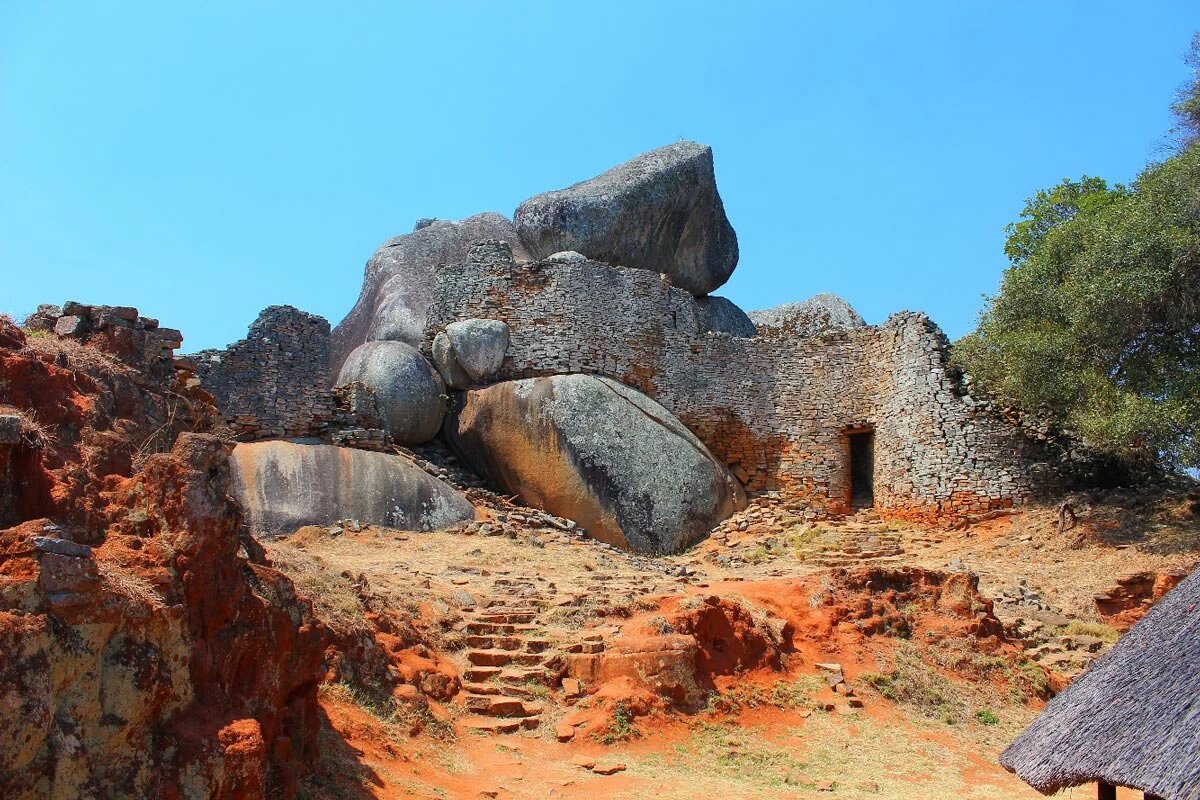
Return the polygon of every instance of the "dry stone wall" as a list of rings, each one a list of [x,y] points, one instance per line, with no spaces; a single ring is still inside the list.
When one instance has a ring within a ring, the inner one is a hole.
[[[587,261],[514,262],[505,242],[476,244],[465,263],[439,266],[422,348],[429,355],[432,339],[453,321],[477,317],[502,320],[511,328],[511,344],[497,380],[576,372],[604,375],[641,390],[675,414],[754,491],[773,490],[833,511],[846,511],[850,501],[849,431],[873,430],[875,506],[896,517],[953,518],[1004,507],[1058,487],[1063,479],[1053,453],[987,407],[962,394],[946,368],[946,338],[924,314],[900,313],[883,325],[804,336],[782,331],[747,339],[706,331],[694,298],[657,273]]]
[[[357,381],[333,388],[329,387],[330,325],[324,318],[287,306],[271,306],[263,310],[250,328],[247,337],[222,350],[210,349],[180,359],[210,395],[236,438],[243,441],[283,438],[315,438],[334,444],[368,450],[391,451],[394,443],[381,422],[376,395],[370,388]]]
[[[247,337],[222,350],[206,350],[192,355],[202,386],[213,395],[217,406],[238,437],[246,440],[320,435],[334,411],[328,376],[330,325],[324,318],[284,305],[265,308],[250,327]]]

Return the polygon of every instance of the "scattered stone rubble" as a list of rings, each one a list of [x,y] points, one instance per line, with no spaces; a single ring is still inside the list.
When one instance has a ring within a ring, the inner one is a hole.
[[[84,304],[74,301],[69,301],[61,307],[45,304],[26,320],[25,326],[27,330],[48,332],[63,338],[92,343],[130,366],[141,370],[144,376],[162,385],[169,385],[175,379],[175,365],[171,361],[174,351],[182,344],[183,336],[179,330],[160,327],[158,320],[139,315],[137,308]]]

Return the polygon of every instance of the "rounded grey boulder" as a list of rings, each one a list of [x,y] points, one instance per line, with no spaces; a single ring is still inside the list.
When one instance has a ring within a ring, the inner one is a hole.
[[[665,273],[676,286],[698,296],[707,294],[727,281],[738,261],[737,236],[726,216],[716,184],[711,147],[693,142],[680,142],[647,152],[598,176],[562,190],[543,193],[524,201],[515,212],[514,221],[524,244],[535,258],[545,258],[563,251],[576,251],[593,260]]]
[[[867,322],[843,299],[832,293],[821,293],[801,302],[785,304],[771,309],[749,312],[748,317],[758,329],[771,328],[807,336],[815,335],[825,331],[842,331],[865,327]]]
[[[702,332],[724,333],[735,338],[749,338],[755,336],[757,332],[755,325],[743,310],[727,299],[719,296],[696,297],[697,314]]]
[[[271,441],[237,444],[230,459],[234,494],[244,509],[252,533],[288,534],[305,525],[327,525],[344,518],[403,530],[426,531],[441,529],[475,517],[473,506],[460,492],[399,456],[330,445]]]
[[[468,388],[474,384],[474,379],[465,371],[456,358],[453,345],[449,336],[444,332],[439,332],[434,338],[431,347],[432,360],[439,374],[446,385],[451,388],[462,389]]]
[[[403,342],[387,341],[371,341],[353,350],[341,368],[337,382],[339,386],[354,382],[361,382],[374,392],[380,414],[388,431],[396,442],[403,444],[419,444],[429,441],[437,434],[445,413],[445,389],[441,378],[416,348]]]
[[[494,239],[508,241],[517,259],[528,259],[529,255],[521,246],[517,230],[508,218],[498,213],[487,212],[459,221],[450,221],[427,218],[419,220],[413,232],[389,240],[379,247],[367,263],[361,293],[356,305],[331,334],[330,353],[331,374],[336,376],[349,353],[362,343],[374,340],[402,341],[418,347],[421,343],[435,284],[434,271],[439,264],[462,262],[475,242]]]
[[[676,553],[705,537],[714,526],[745,504],[744,490],[730,473],[684,425],[657,402],[617,382],[596,376],[571,374],[504,382],[462,394],[446,424],[447,438],[465,461],[500,490],[520,496],[524,502],[581,524],[591,537],[641,553]]]
[[[453,388],[466,388],[490,378],[500,370],[509,342],[510,334],[508,325],[502,321],[476,318],[453,322],[435,337],[432,348],[434,363],[446,383]]]

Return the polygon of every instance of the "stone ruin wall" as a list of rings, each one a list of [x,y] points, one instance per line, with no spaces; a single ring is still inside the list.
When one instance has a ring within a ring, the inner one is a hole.
[[[213,396],[226,422],[240,440],[318,436],[333,413],[333,402],[328,377],[330,326],[326,320],[289,306],[270,306],[262,311],[250,328],[247,337],[221,350],[210,349],[192,355],[201,384]]]
[[[358,382],[330,388],[329,369],[331,333],[328,321],[290,306],[271,306],[263,310],[250,328],[247,337],[225,348],[205,350],[187,357],[202,387],[212,395],[225,423],[237,439],[247,441],[281,438],[314,438],[334,444],[372,450],[390,451],[393,442],[381,423],[373,391]]]
[[[875,434],[874,493],[876,507],[889,516],[927,519],[960,517],[1010,505],[1052,488],[1059,482],[1050,458],[1015,426],[958,393],[946,370],[946,338],[924,315],[903,313],[881,326],[830,332],[812,337],[780,334],[741,339],[703,331],[694,299],[657,273],[596,263],[513,262],[503,243],[480,243],[466,263],[440,266],[423,346],[427,354],[434,335],[455,320],[478,317],[503,320],[510,326],[512,341],[499,380],[577,372],[606,375],[645,392],[674,413],[754,491],[776,491],[837,513],[849,510],[849,429],[870,428]]]
[[[946,337],[922,314],[899,313],[883,325],[806,336],[770,331],[749,340],[707,332],[694,299],[658,273],[591,262],[514,262],[506,246],[482,242],[465,263],[438,266],[423,348],[428,356],[433,336],[454,320],[481,317],[503,320],[510,325],[512,341],[499,380],[567,373],[594,373],[614,378],[653,397],[678,416],[753,492],[772,491],[839,513],[849,509],[849,430],[874,430],[874,497],[876,507],[889,516],[926,519],[960,517],[1003,507],[1062,488],[1065,482],[1052,453],[1017,427],[960,392],[946,370]],[[390,449],[371,391],[357,384],[331,390],[328,376],[330,329],[326,320],[285,305],[264,309],[243,341],[191,356],[198,377],[239,440],[306,437],[367,449]]]

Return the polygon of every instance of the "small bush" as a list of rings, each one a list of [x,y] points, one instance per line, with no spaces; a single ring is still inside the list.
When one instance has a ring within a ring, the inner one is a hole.
[[[641,737],[640,732],[633,726],[634,718],[632,713],[624,702],[618,702],[614,706],[611,720],[599,737],[604,744],[609,745]]]
[[[988,708],[976,710],[974,716],[977,722],[986,726],[995,726],[1000,724],[1000,720],[998,716]]]
[[[1044,668],[1030,660],[1021,660],[1010,669],[1009,677],[1014,689],[1014,694],[1044,698],[1048,697],[1051,689],[1049,679]]]
[[[1120,635],[1116,629],[1103,623],[1078,620],[1073,620],[1066,626],[1065,634],[1076,636],[1089,636],[1101,639],[1107,642],[1116,642]]]
[[[20,434],[22,441],[26,446],[38,449],[44,449],[52,447],[58,442],[57,437],[52,427],[40,421],[35,413],[30,409],[19,412],[21,424]]]

